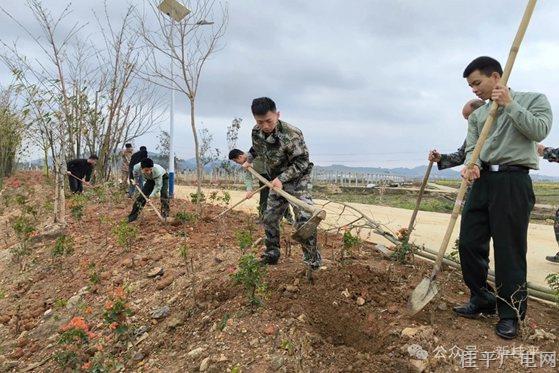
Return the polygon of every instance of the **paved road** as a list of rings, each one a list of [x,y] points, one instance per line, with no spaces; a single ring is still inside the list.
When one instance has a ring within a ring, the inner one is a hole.
[[[554,254],[558,249],[555,239],[552,225],[530,224],[528,235],[528,281],[547,287],[545,277],[550,273],[559,271],[559,264],[554,264],[546,261],[545,256]],[[441,243],[450,218],[450,214],[420,211],[417,216],[416,227],[412,236],[412,241],[419,245],[423,245],[437,251]],[[412,210],[373,205],[350,203],[393,231],[397,230],[408,225]],[[336,219],[341,211],[341,205],[335,204],[327,208],[328,214],[325,225],[351,222],[351,216],[346,216],[337,223]],[[189,194],[195,191],[194,187],[176,185],[175,194],[177,198],[191,199]],[[255,214],[258,195],[243,203],[237,208]],[[231,190],[231,204],[235,203],[244,197],[245,192]],[[390,244],[387,240],[380,236],[372,234],[371,241],[379,243]],[[451,241],[450,247],[457,237],[459,226],[458,220]],[[213,189],[205,189],[206,196]],[[325,201],[317,200],[317,204],[325,203]]]

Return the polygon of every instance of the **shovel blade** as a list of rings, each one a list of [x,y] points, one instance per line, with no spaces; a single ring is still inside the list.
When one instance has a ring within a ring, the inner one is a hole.
[[[291,237],[297,241],[303,241],[311,237],[315,234],[317,228],[321,221],[325,218],[326,214],[325,210],[322,210],[315,214],[306,222],[293,233]]]
[[[424,308],[436,295],[438,292],[438,288],[437,284],[435,280],[430,278],[424,278],[418,285],[414,290],[411,295],[409,302],[409,307],[411,315],[414,315]]]

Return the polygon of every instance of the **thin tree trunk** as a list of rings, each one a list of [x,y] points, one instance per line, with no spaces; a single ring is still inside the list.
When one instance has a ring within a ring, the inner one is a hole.
[[[201,212],[201,200],[202,192],[201,188],[202,180],[202,164],[200,156],[198,136],[195,121],[195,99],[190,97],[191,121],[191,126],[193,133],[194,142],[195,148],[196,164],[197,186],[197,213],[200,214]]]
[[[49,173],[48,156],[48,149],[46,147],[43,149],[44,153],[44,163],[45,173],[47,178],[49,177]]]

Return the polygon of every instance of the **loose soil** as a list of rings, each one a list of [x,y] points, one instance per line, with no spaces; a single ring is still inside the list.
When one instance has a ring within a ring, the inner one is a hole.
[[[292,227],[284,225],[282,256],[279,265],[268,267],[262,306],[254,308],[249,305],[244,289],[232,280],[242,253],[238,241],[238,232],[247,231],[256,239],[263,236],[263,230],[255,221],[255,216],[234,210],[215,223],[209,218],[226,209],[222,206],[205,204],[203,218],[177,225],[161,224],[147,205],[135,226],[139,232],[128,249],[119,245],[114,231],[118,223],[127,216],[132,202],[116,187],[109,193],[89,193],[83,217],[78,221],[68,212],[68,225],[64,233],[73,239],[73,251],[58,257],[52,255],[56,237],[41,237],[50,228],[46,216],[51,215],[45,195],[49,182],[37,174],[25,173],[8,180],[0,202],[0,225],[5,233],[0,244],[0,371],[20,371],[34,367],[36,372],[64,371],[55,358],[67,347],[60,343],[61,329],[74,317],[82,317],[93,334],[83,349],[82,371],[97,371],[168,372],[204,371],[211,372],[400,372],[421,370],[443,372],[461,369],[461,358],[435,356],[442,346],[446,351],[476,347],[478,360],[481,353],[520,346],[546,352],[557,351],[559,314],[554,306],[531,301],[523,337],[506,342],[494,334],[495,317],[470,320],[455,318],[451,307],[468,299],[459,272],[448,268],[439,276],[440,296],[414,318],[407,314],[407,300],[412,290],[431,269],[430,263],[417,260],[412,264],[399,264],[379,254],[373,244],[362,243],[343,254],[341,236],[320,233],[319,238],[325,265],[314,274],[313,284],[307,280],[299,246],[288,238]],[[26,204],[37,209],[38,234],[33,238],[30,254],[14,257],[13,252],[18,243],[11,227],[14,218],[22,214]],[[102,316],[120,289],[124,290],[126,305],[132,312],[122,322],[129,330],[118,336]],[[519,356],[509,356],[499,369],[499,360],[493,360],[488,368],[480,359],[476,363],[480,371],[526,371]],[[172,212],[194,213],[196,209],[188,200],[172,200]],[[407,350],[417,344],[429,354],[426,360],[413,359]],[[151,312],[169,307],[168,315],[155,320]],[[155,267],[163,267],[164,274],[155,278],[146,276]],[[29,201],[22,205],[15,201],[16,195],[26,195]],[[536,329],[548,332],[539,338],[533,337]],[[187,248],[186,260],[180,255],[181,247]],[[548,365],[537,371],[556,371]]]

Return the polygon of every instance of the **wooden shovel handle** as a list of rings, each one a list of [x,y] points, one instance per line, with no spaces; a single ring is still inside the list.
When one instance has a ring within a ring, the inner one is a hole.
[[[283,197],[289,202],[295,205],[304,210],[313,214],[317,214],[322,210],[306,203],[284,191],[284,190],[274,187],[271,182],[266,179],[257,172],[251,167],[248,167],[248,171],[264,184],[268,186],[272,190],[273,190],[281,196]]]
[[[428,181],[432,169],[433,163],[433,161],[430,161],[423,179],[418,195],[416,202],[415,208],[414,210],[408,226],[407,237],[409,238],[414,227],[415,220],[418,212],[424,191]]]
[[[217,219],[228,212],[247,200],[250,199],[245,196],[245,197],[230,207],[213,218],[213,220],[216,220]],[[267,187],[269,186],[265,185],[264,185],[260,187],[260,188],[253,192],[253,194],[257,193],[258,192]]]
[[[73,173],[69,172],[69,175],[80,181],[84,184],[89,187],[93,187],[90,182],[86,181],[83,180],[74,175]]]
[[[151,201],[150,199],[146,197],[146,196],[136,183],[134,185],[139,192],[144,198],[152,208],[155,212],[159,218],[162,222],[165,222],[165,220],[159,212],[155,206]]]
[[[529,0],[524,13],[522,20],[511,48],[509,54],[503,75],[500,81],[501,85],[506,86],[517,54],[531,17],[537,0]],[[449,224],[439,250],[431,278],[435,278],[439,270],[459,213],[467,188],[467,180],[463,179],[456,199]],[[489,114],[485,122],[476,144],[470,161],[467,166],[470,170],[476,164],[483,146],[497,116],[498,104],[494,101],[491,106]]]

